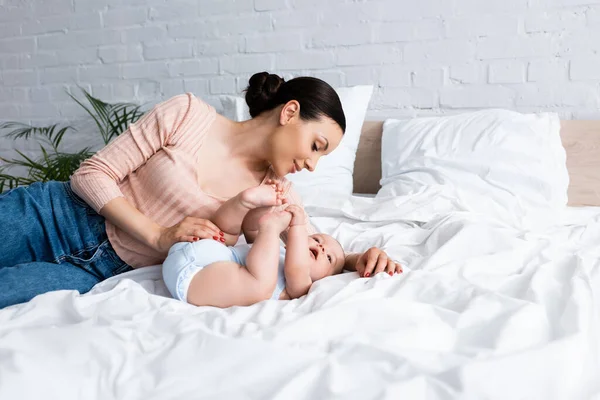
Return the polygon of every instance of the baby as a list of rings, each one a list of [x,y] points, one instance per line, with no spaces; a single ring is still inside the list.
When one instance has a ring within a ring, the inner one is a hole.
[[[248,243],[231,247],[210,239],[205,239],[195,242],[179,242],[172,246],[163,265],[163,277],[167,287],[174,298],[199,306],[229,307],[250,305],[268,299],[293,299],[306,295],[314,281],[342,272],[344,262],[344,253],[340,244],[331,236],[323,234],[307,235],[307,217],[300,207],[293,205],[284,205],[285,209],[273,211],[272,207],[284,204],[283,190],[279,183],[268,181],[269,184],[247,189],[223,204],[216,212],[213,221],[222,231],[238,236],[242,230]],[[288,228],[286,248],[280,245],[280,234]]]

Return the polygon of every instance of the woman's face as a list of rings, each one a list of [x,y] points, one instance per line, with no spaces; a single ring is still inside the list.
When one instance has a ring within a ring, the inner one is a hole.
[[[306,168],[310,171],[314,170],[320,157],[331,153],[339,144],[343,135],[341,127],[331,119],[324,116],[317,120],[305,121],[300,118],[300,107],[297,101],[292,100],[283,106],[279,115],[279,124],[272,138],[272,153],[270,159],[272,167],[277,176],[282,177],[290,173],[294,173]]]

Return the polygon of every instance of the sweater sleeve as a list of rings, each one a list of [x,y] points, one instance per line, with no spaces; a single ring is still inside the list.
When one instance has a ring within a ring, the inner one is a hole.
[[[125,178],[143,164],[163,147],[178,141],[181,133],[179,128],[190,113],[207,112],[207,108],[202,106],[193,95],[188,93],[176,96],[156,105],[148,112],[114,140],[90,158],[84,161],[71,177],[71,184],[73,191],[83,199],[98,213],[106,203],[118,197],[125,197],[117,185]]]

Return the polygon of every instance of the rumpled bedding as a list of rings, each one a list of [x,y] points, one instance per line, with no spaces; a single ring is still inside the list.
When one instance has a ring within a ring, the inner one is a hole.
[[[600,208],[569,208],[553,217],[551,225],[531,232],[479,213],[449,212],[442,197],[424,193],[412,197],[332,199],[331,207],[308,207],[313,222],[320,230],[334,235],[347,250],[362,251],[377,245],[404,266],[404,274],[393,276],[382,274],[362,279],[353,271],[316,282],[306,297],[290,301],[265,301],[250,307],[198,308],[169,298],[161,279],[160,266],[144,268],[109,279],[84,296],[69,290],[40,295],[30,302],[0,310],[0,399],[414,399],[600,399]]]

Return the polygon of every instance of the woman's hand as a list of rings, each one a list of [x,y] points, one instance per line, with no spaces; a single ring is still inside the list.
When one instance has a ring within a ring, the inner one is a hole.
[[[166,254],[171,246],[178,242],[194,242],[203,239],[211,239],[219,241],[222,243],[226,242],[225,234],[213,223],[210,220],[188,216],[179,223],[170,227],[161,227],[156,236],[153,247],[162,254]]]
[[[359,255],[355,264],[355,269],[361,277],[368,277],[373,276],[380,272],[385,272],[390,275],[394,275],[394,273],[403,273],[402,266],[390,259],[384,251],[375,247],[374,246],[361,255]]]

